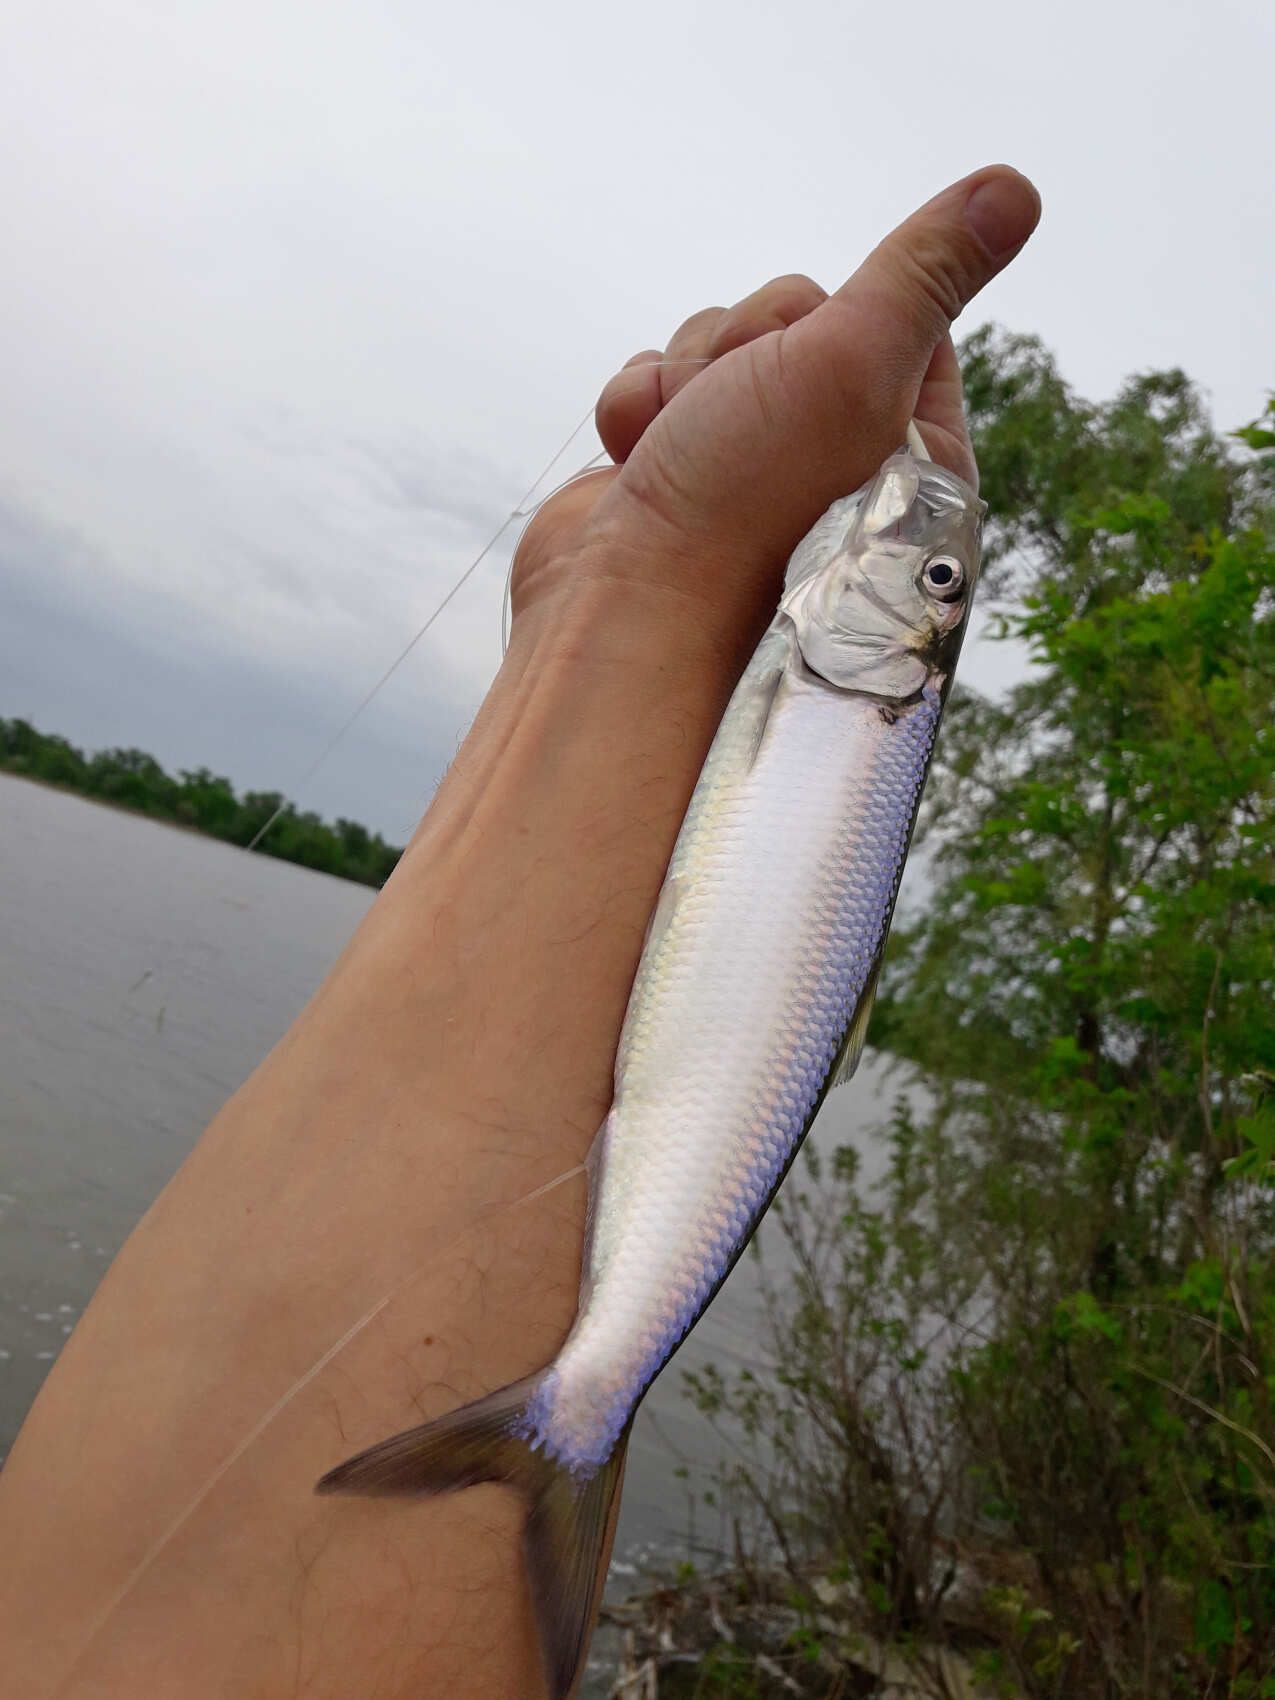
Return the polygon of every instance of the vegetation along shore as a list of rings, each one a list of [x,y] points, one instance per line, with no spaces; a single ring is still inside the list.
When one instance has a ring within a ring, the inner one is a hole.
[[[402,852],[360,824],[341,818],[331,825],[313,812],[299,811],[276,792],[237,793],[231,782],[204,769],[182,770],[175,779],[151,755],[136,749],[109,749],[86,755],[63,737],[38,730],[23,718],[0,719],[0,769],[245,847],[277,811],[281,811],[259,848],[264,854],[375,887],[384,884]]]
[[[725,1463],[715,1479],[686,1477],[695,1534],[682,1569],[607,1610],[615,1694],[634,1700],[903,1700],[1271,1700],[1275,1695],[1275,711],[1275,412],[1231,435],[1216,431],[1196,386],[1178,369],[1137,375],[1102,404],[1075,396],[1038,340],[982,329],[961,350],[989,522],[978,608],[1017,659],[997,697],[979,695],[972,656],[948,709],[922,814],[925,878],[894,932],[870,1035],[905,1086],[885,1124],[864,1133],[889,1155],[883,1180],[868,1185],[851,1150],[807,1148],[758,1240],[766,1326],[752,1364],[688,1375],[687,1394],[722,1435]],[[19,720],[0,721],[0,767],[245,845],[282,801],[197,770],[174,777],[136,750],[87,755]],[[268,853],[377,885],[399,852],[349,821],[330,824],[288,807],[263,845]]]
[[[962,364],[990,519],[979,605],[1021,659],[1017,683],[992,700],[958,684],[940,739],[923,814],[927,880],[893,936],[871,1033],[910,1090],[870,1138],[890,1152],[885,1179],[868,1186],[850,1149],[801,1160],[759,1238],[769,1334],[753,1367],[688,1376],[688,1394],[722,1431],[727,1463],[714,1483],[687,1477],[696,1539],[683,1569],[610,1613],[619,1648],[615,1693],[632,1699],[1159,1700],[1275,1697],[1275,631],[1275,411],[1230,437],[1215,432],[1197,389],[1180,370],[1140,374],[1102,405],[1076,397],[1038,341],[983,330],[965,342]]]

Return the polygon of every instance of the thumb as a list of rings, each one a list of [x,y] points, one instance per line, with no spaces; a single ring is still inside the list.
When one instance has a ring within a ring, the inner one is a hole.
[[[783,351],[783,379],[790,392],[793,421],[801,420],[812,475],[806,497],[819,509],[861,483],[902,440],[933,357],[960,313],[1024,246],[1040,218],[1040,199],[1030,181],[1006,165],[986,167],[945,189],[898,226],[827,301],[788,331]],[[972,456],[964,444],[959,455],[949,457],[952,469],[969,478],[974,472]]]
[[[986,167],[942,191],[894,230],[834,294],[800,320],[725,354],[687,385],[661,413],[619,475],[614,495],[638,494],[648,515],[661,516],[707,549],[726,546],[735,561],[770,573],[832,501],[861,485],[902,441],[933,356],[956,316],[1023,246],[1039,219],[1040,199],[1028,180],[1006,165]],[[952,469],[968,476],[973,470],[966,445],[945,430]]]
[[[886,365],[901,361],[918,382],[932,353],[957,316],[987,283],[1006,267],[1032,234],[1040,215],[1040,198],[1029,180],[1006,165],[986,167],[939,193],[887,236],[849,279],[802,327],[814,340],[826,339],[828,357],[851,356],[844,375],[853,383],[859,378],[864,334],[871,330],[875,359]]]

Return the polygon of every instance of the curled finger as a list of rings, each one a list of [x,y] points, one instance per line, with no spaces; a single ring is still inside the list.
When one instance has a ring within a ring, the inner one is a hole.
[[[608,382],[601,392],[595,411],[596,428],[604,449],[616,464],[624,463],[662,406],[660,361],[664,358],[660,350],[646,350],[631,358]]]

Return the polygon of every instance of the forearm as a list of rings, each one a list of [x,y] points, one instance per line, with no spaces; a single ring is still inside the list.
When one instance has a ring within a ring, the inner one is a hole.
[[[226,1109],[124,1250],[39,1401],[0,1484],[0,1517],[20,1534],[0,1555],[0,1637],[26,1695],[45,1695],[158,1538],[292,1383],[387,1294],[399,1295],[263,1432],[135,1585],[88,1650],[76,1678],[84,1693],[133,1694],[144,1674],[164,1695],[273,1694],[299,1674],[302,1693],[534,1693],[540,1678],[518,1562],[519,1510],[498,1488],[417,1508],[316,1501],[312,1482],[353,1448],[539,1367],[551,1357],[574,1313],[584,1207],[579,1179],[520,1207],[514,1202],[580,1163],[609,1103],[612,1053],[645,926],[690,791],[744,652],[754,609],[728,607],[724,635],[655,597],[588,580],[569,602],[531,610],[476,724],[395,875],[313,1004]]]
[[[518,1556],[522,1509],[495,1486],[414,1505],[335,1502],[312,1494],[316,1477],[357,1448],[545,1364],[576,1308],[584,1188],[540,1189],[581,1162],[607,1107],[615,1044],[643,933],[684,809],[732,684],[775,601],[780,563],[829,503],[862,483],[917,417],[930,452],[973,477],[948,321],[1026,241],[1040,208],[1031,186],[1001,167],[956,183],[901,225],[830,299],[810,279],[780,278],[735,305],[694,314],[673,334],[664,371],[642,361],[619,372],[599,398],[598,431],[617,466],[555,496],[523,545],[514,646],[478,721],[403,862],[317,999],[216,1122],[125,1249],[70,1342],[0,1480],[0,1643],[9,1658],[6,1689],[30,1697],[214,1696],[533,1695],[541,1685]],[[375,1311],[330,1361],[332,1344]]]

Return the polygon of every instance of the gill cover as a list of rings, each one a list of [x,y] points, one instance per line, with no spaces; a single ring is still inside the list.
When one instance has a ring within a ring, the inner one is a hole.
[[[792,622],[805,664],[830,684],[896,701],[912,698],[929,681],[942,691],[953,670],[978,570],[981,521],[986,507],[962,478],[908,450],[892,454],[869,485],[832,506],[792,557],[780,607]],[[941,563],[940,570],[926,574],[930,563]],[[947,577],[947,586],[930,582]]]

